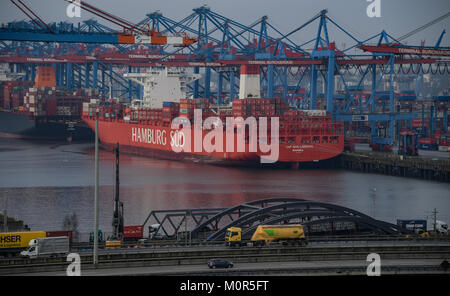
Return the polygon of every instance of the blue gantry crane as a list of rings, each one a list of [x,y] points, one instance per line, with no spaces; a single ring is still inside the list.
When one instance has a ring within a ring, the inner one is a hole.
[[[47,24],[35,14],[22,6],[22,10],[30,17],[30,22],[12,22],[0,29],[0,61],[15,65],[16,70],[27,72],[25,79],[31,79],[35,76],[34,68],[35,64],[52,64],[55,68],[58,85],[70,88],[99,88],[102,93],[131,99],[142,95],[142,88],[121,75],[122,72],[140,72],[142,68],[172,66],[193,68],[193,73],[203,73],[203,79],[195,81],[191,90],[193,97],[206,97],[220,105],[237,97],[240,66],[251,64],[260,66],[262,97],[284,97],[293,108],[306,109],[324,109],[337,120],[370,125],[372,147],[379,150],[391,147],[400,133],[400,126],[411,126],[412,119],[420,117],[418,112],[400,107],[408,101],[406,96],[398,97],[395,92],[394,81],[401,75],[415,74],[419,77],[425,73],[445,74],[450,72],[449,61],[442,58],[450,55],[450,48],[440,46],[445,30],[441,33],[434,47],[403,45],[401,41],[447,17],[449,13],[397,39],[385,31],[363,40],[357,38],[329,16],[328,11],[324,9],[286,34],[270,23],[268,16],[262,16],[248,26],[215,12],[206,6],[193,9],[192,13],[178,21],[168,18],[158,11],[146,14],[142,20],[134,24],[82,1],[82,8],[118,27],[114,29],[91,19],[76,24],[58,23]],[[338,48],[330,28],[343,34],[353,43],[349,47]],[[160,41],[167,35],[183,36],[187,42],[180,45]],[[315,25],[316,33],[312,38],[304,38],[304,31]],[[357,54],[349,53],[359,49]],[[299,35],[303,40],[298,42]]]

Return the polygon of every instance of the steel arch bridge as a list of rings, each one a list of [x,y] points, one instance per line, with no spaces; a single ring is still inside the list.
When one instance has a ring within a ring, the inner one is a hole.
[[[219,240],[223,238],[228,227],[239,227],[243,228],[242,234],[244,238],[250,237],[259,224],[266,224],[270,225],[299,223],[305,226],[305,230],[308,235],[337,234],[341,233],[364,234],[368,233],[373,234],[394,235],[401,234],[401,230],[397,225],[374,219],[360,212],[338,205],[308,200],[292,198],[272,198],[252,201],[229,208],[219,212],[205,221],[197,225],[191,232],[192,238],[198,238],[200,233],[209,232],[214,231],[205,240],[210,241]]]

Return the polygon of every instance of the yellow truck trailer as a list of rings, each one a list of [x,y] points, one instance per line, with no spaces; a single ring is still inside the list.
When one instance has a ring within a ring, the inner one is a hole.
[[[253,234],[250,240],[253,246],[260,246],[267,245],[273,242],[280,242],[284,244],[301,245],[306,245],[307,243],[304,231],[303,226],[299,224],[292,224],[288,225],[259,225]],[[226,245],[231,246],[241,246],[248,244],[242,240],[242,229],[238,227],[229,227],[226,232],[225,239]]]
[[[7,255],[5,256],[17,255],[21,251],[29,247],[29,243],[32,239],[41,238],[46,238],[46,232],[40,231],[36,231],[34,232],[18,232],[0,233],[0,255]]]

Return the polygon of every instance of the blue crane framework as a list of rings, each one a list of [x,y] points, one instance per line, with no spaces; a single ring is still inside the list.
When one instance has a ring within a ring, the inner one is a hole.
[[[323,100],[325,109],[334,119],[348,122],[365,121],[371,123],[372,143],[382,145],[393,145],[395,136],[394,123],[401,121],[410,127],[413,118],[419,117],[416,112],[400,112],[395,106],[394,75],[412,74],[420,77],[423,73],[444,74],[450,71],[450,48],[440,46],[445,30],[441,34],[435,46],[417,46],[405,45],[384,31],[364,40],[359,40],[328,16],[327,10],[323,10],[291,32],[284,34],[268,22],[268,17],[264,16],[249,25],[244,25],[213,11],[207,6],[195,8],[191,14],[179,21],[172,20],[159,12],[150,13],[140,22],[133,24],[89,5],[87,10],[121,27],[121,31],[115,30],[92,19],[75,24],[65,22],[46,24],[34,14],[30,21],[12,22],[2,26],[0,30],[0,62],[10,63],[12,69],[27,73],[23,79],[34,80],[36,64],[54,65],[58,86],[70,89],[81,88],[98,88],[102,94],[131,99],[143,96],[141,87],[122,76],[122,72],[139,72],[147,67],[192,67],[195,74],[203,70],[203,79],[195,81],[191,88],[193,98],[202,97],[209,98],[219,105],[237,97],[240,65],[259,65],[261,73],[261,97],[283,96],[291,106],[301,109],[316,109],[318,100]],[[131,42],[123,42],[122,36],[145,34],[149,32],[159,32],[163,35],[188,35],[197,41],[192,45],[179,47],[165,44],[142,44]],[[329,25],[347,36],[355,44],[339,50],[329,35]],[[316,37],[304,43],[298,44],[291,39],[293,35],[318,22]],[[363,87],[365,81],[370,83],[370,94],[363,98],[357,94]],[[336,80],[343,84],[343,91],[335,91]],[[387,79],[388,90],[380,91],[381,86]],[[323,93],[318,92],[319,78],[323,83]],[[444,127],[447,133],[447,115],[445,110]],[[346,76],[353,71],[361,76],[350,75],[352,81]],[[360,54],[349,54],[354,49],[360,49]],[[383,113],[378,111],[382,104]],[[448,101],[449,97],[439,98]],[[214,82],[215,89],[210,88]]]

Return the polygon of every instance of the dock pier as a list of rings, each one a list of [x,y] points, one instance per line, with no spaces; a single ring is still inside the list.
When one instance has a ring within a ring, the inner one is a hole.
[[[354,170],[369,173],[375,173],[395,176],[410,177],[445,182],[450,182],[450,160],[442,158],[421,157],[369,152],[344,152],[340,157],[340,165],[342,169]]]

